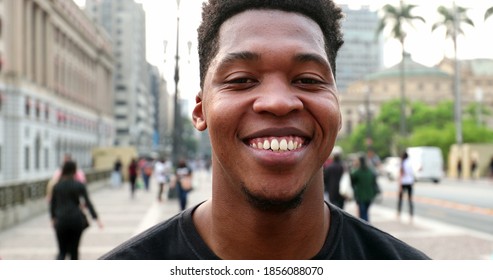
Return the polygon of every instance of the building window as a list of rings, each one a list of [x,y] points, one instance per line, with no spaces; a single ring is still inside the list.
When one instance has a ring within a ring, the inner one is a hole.
[[[26,146],[24,150],[25,150],[25,159],[24,157],[25,169],[27,171],[29,171],[30,165],[30,148]]]
[[[40,169],[40,165],[41,149],[41,141],[39,136],[37,136],[35,141],[34,160],[35,158],[34,166],[35,170],[39,170]]]
[[[26,97],[25,102],[25,115],[28,116],[30,115],[31,102],[29,97]]]
[[[39,101],[37,101],[35,107],[35,114],[36,118],[38,118],[39,120],[40,114],[40,105]]]
[[[44,148],[44,155],[45,169],[49,169],[49,150],[48,148]]]
[[[44,109],[46,110],[44,111],[45,115],[45,119],[48,120],[49,120],[49,114],[50,112],[48,103],[47,105],[46,103]]]

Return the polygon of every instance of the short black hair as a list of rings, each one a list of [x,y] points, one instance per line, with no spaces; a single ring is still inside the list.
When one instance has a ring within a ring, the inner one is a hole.
[[[63,165],[62,169],[61,176],[64,177],[68,176],[69,177],[73,176],[76,172],[77,168],[77,166],[75,162],[71,160],[67,160]]]
[[[248,10],[270,9],[298,13],[307,17],[315,21],[321,27],[325,41],[325,48],[329,62],[331,66],[334,77],[336,70],[336,62],[337,53],[343,43],[343,39],[340,22],[343,17],[342,9],[331,0],[211,0],[203,4],[202,15],[202,22],[198,29],[198,46],[200,69],[200,86],[203,88],[205,77],[212,60],[218,52],[219,34],[220,26],[227,20],[235,15]]]

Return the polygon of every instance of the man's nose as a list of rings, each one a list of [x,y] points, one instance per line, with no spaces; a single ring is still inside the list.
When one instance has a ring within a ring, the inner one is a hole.
[[[253,110],[257,113],[269,113],[278,116],[284,116],[294,111],[303,110],[303,103],[292,88],[291,82],[284,81],[281,79],[276,79],[272,81],[264,82],[258,89],[259,93],[253,105]]]

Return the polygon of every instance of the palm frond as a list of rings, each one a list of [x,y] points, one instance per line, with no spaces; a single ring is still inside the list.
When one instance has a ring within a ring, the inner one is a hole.
[[[486,21],[489,17],[493,15],[493,7],[491,7],[487,9],[484,16],[484,20]]]

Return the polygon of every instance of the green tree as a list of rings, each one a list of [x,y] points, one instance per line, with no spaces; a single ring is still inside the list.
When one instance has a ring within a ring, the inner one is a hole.
[[[411,124],[409,137],[403,138],[396,132],[399,124],[399,100],[391,100],[381,105],[380,113],[371,123],[375,137],[373,145],[374,150],[382,157],[399,154],[405,147],[414,146],[439,146],[447,159],[450,147],[455,142],[455,128],[452,117],[454,105],[452,101],[445,101],[435,105],[429,105],[422,102],[412,102],[410,106],[413,109],[407,121]],[[464,133],[464,140],[468,143],[484,143],[493,142],[493,131],[485,126],[478,124],[475,112],[475,104],[471,104],[466,111],[465,117],[463,121]],[[345,151],[365,151],[366,122],[356,126],[353,133],[345,139],[341,139],[340,144]],[[489,110],[484,109],[484,115],[490,114]]]
[[[390,37],[397,39],[400,43],[402,50],[402,58],[400,66],[400,95],[401,99],[400,108],[401,108],[400,115],[400,132],[402,136],[406,136],[406,118],[405,111],[406,105],[405,82],[405,76],[404,72],[405,70],[404,63],[405,53],[404,42],[407,34],[404,30],[405,24],[412,26],[412,21],[418,20],[425,22],[424,18],[412,14],[412,11],[417,5],[406,4],[401,0],[400,5],[396,7],[389,4],[385,5],[382,9],[383,15],[379,22],[377,29],[377,35],[380,35],[386,28],[390,28]]]

